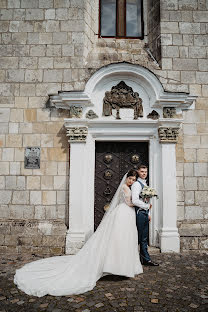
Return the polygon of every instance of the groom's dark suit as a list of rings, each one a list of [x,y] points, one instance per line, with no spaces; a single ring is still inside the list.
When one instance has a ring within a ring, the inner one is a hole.
[[[146,185],[145,181],[139,178],[134,184],[136,184],[132,186],[132,201],[135,206],[136,216],[136,222],[138,233],[138,243],[140,246],[140,258],[142,263],[147,262],[151,260],[148,251],[148,242],[149,224],[149,220],[148,216],[149,210],[149,204],[145,203],[144,203],[143,199],[139,196],[144,186],[145,185]],[[145,184],[142,183],[144,182]]]

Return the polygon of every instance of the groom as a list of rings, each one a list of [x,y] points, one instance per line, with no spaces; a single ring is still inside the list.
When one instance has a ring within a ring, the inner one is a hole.
[[[140,259],[142,264],[152,266],[157,266],[160,265],[152,261],[148,252],[148,242],[149,224],[150,218],[148,213],[152,206],[149,202],[149,200],[145,200],[140,197],[140,194],[144,186],[146,186],[147,170],[148,170],[147,166],[143,165],[140,165],[137,172],[138,172],[139,177],[137,181],[133,184],[131,188],[132,192],[132,203],[134,204],[136,212],[136,222],[138,233],[138,243],[140,246]]]

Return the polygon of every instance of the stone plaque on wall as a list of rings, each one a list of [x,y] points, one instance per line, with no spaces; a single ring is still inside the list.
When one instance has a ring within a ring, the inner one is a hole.
[[[26,147],[25,149],[25,153],[24,168],[27,169],[40,169],[40,147]]]

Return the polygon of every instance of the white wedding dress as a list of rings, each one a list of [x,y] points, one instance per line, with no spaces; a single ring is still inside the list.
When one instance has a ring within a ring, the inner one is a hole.
[[[34,261],[25,265],[16,271],[14,278],[14,283],[23,291],[27,294],[41,297],[47,294],[55,296],[78,294],[91,290],[95,287],[97,281],[103,276],[110,274],[120,275],[129,277],[133,277],[138,274],[144,272],[139,258],[138,243],[138,238],[136,224],[135,211],[131,204],[131,190],[124,184],[125,175],[112,201],[109,209],[104,216],[99,226],[95,232],[85,244],[81,250],[74,256],[69,255],[52,257]]]

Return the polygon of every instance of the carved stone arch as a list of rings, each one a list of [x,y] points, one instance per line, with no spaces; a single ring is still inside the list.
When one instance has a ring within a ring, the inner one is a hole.
[[[175,146],[180,126],[183,120],[179,118],[183,109],[191,109],[194,105],[195,97],[188,94],[165,92],[162,85],[156,76],[147,69],[138,65],[120,63],[106,66],[95,72],[86,84],[84,92],[60,92],[56,95],[50,97],[51,105],[60,108],[70,109],[71,106],[82,108],[82,116],[64,119],[70,144],[70,173],[69,196],[69,227],[66,239],[66,253],[76,253],[81,246],[92,234],[94,230],[94,179],[95,157],[95,141],[108,141],[149,142],[149,169],[150,173],[149,178],[151,186],[155,187],[159,193],[159,201],[153,200],[154,209],[152,211],[151,234],[151,244],[160,248],[162,252],[172,251],[179,252],[180,248],[180,240],[176,223],[177,219],[176,204],[176,163]],[[121,119],[117,120],[114,116],[103,116],[103,100],[106,92],[121,81],[138,93],[142,101],[144,117],[133,121],[132,110],[128,111],[120,110]],[[82,189],[81,195],[77,196],[77,189]],[[80,175],[83,179],[76,179]],[[171,107],[175,109],[165,109]],[[165,114],[163,119],[163,110]]]

